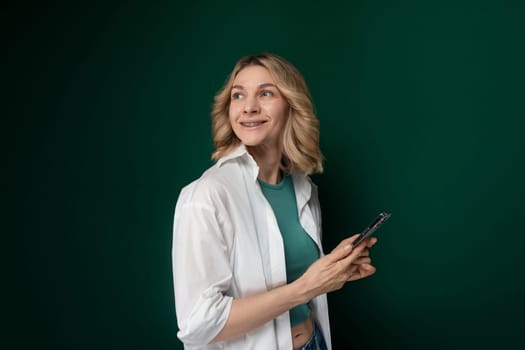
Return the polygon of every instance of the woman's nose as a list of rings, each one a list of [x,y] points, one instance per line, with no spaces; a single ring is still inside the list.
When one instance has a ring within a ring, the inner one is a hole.
[[[254,97],[246,97],[245,102],[244,109],[244,113],[247,114],[253,114],[258,113],[260,108],[259,103],[259,101]]]

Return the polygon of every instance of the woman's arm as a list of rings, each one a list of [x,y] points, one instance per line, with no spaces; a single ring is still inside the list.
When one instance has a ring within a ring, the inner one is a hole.
[[[366,277],[374,273],[375,269],[370,263],[370,259],[368,255],[368,249],[378,241],[374,238],[364,242],[353,249],[351,243],[357,235],[344,240],[329,254],[319,259],[313,264],[308,269],[300,278],[293,282],[257,295],[233,300],[227,322],[219,334],[211,342],[219,342],[238,337],[274,319],[283,313],[298,305],[306,303],[315,297],[341,288],[348,281]]]

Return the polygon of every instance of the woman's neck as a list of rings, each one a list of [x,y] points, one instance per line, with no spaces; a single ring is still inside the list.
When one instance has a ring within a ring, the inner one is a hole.
[[[282,178],[281,172],[282,150],[279,148],[268,148],[264,146],[248,146],[247,149],[252,156],[256,162],[259,168],[258,179],[264,182],[272,184],[276,184],[280,182]]]

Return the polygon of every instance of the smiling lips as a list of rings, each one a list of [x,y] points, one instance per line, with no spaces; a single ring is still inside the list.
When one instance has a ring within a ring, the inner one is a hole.
[[[265,123],[267,121],[253,121],[249,122],[240,122],[241,125],[245,127],[256,127],[261,125]]]

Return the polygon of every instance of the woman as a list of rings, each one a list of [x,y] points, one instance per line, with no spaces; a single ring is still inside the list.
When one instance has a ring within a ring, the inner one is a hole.
[[[319,130],[306,83],[296,68],[279,56],[266,53],[241,58],[235,66],[224,88],[217,94],[212,112],[213,134],[216,149],[212,157],[217,162],[199,178],[181,191],[175,211],[173,245],[173,268],[177,317],[180,330],[178,336],[188,349],[331,349],[326,293],[339,289],[347,282],[372,275],[376,270],[371,264],[368,249],[376,243],[375,237],[352,249],[351,243],[356,236],[343,240],[330,254],[324,255],[321,246],[321,218],[316,186],[309,180],[308,174],[322,171],[321,153],[318,146]]]

